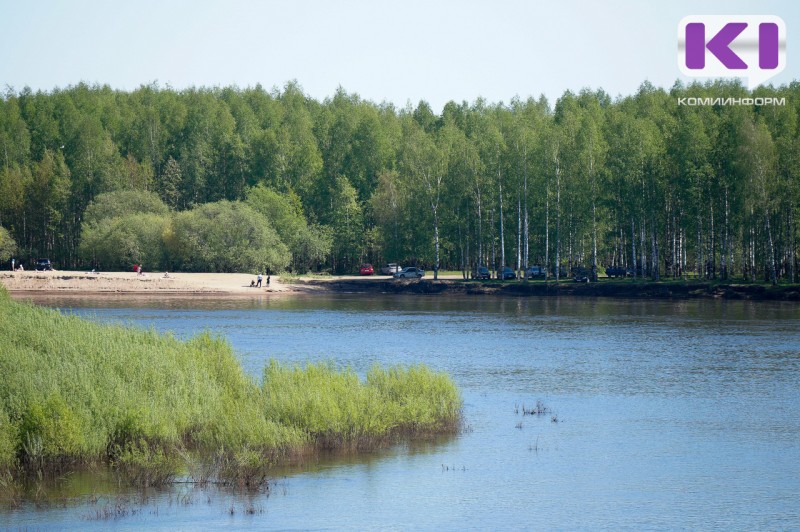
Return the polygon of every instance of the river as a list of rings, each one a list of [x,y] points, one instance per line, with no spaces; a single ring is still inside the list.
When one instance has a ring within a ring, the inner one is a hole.
[[[373,365],[422,363],[450,374],[463,391],[466,428],[460,436],[279,470],[268,493],[249,495],[180,486],[166,492],[126,493],[100,478],[75,477],[70,501],[42,506],[28,503],[16,510],[0,509],[0,527],[71,529],[104,528],[222,529],[226,528],[311,529],[708,529],[793,529],[800,525],[800,305],[788,303],[705,300],[664,301],[576,298],[507,298],[464,296],[344,295],[340,294],[242,299],[170,297],[162,299],[39,297],[36,302],[100,321],[131,323],[187,337],[206,329],[228,338],[248,372],[258,378],[270,357],[288,363],[329,360],[363,374]],[[538,403],[548,411],[542,415],[523,415]],[[117,516],[108,513],[121,499],[124,503]]]

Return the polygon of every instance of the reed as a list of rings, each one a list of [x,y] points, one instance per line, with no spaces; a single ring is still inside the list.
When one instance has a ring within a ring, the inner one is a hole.
[[[433,372],[424,366],[381,368],[374,365],[363,382],[350,367],[340,371],[331,363],[308,364],[304,367],[285,367],[273,360],[264,370],[263,388],[268,418],[278,424],[295,428],[308,435],[318,448],[329,449],[372,447],[397,437],[429,433],[455,432],[460,421],[461,398],[458,390],[449,377]]]
[[[290,368],[271,360],[260,383],[245,374],[228,342],[205,333],[184,342],[153,331],[97,323],[13,300],[0,290],[0,474],[22,475],[26,472],[59,472],[90,463],[108,463],[139,485],[167,483],[179,471],[188,469],[190,461],[204,460],[215,465],[200,476],[207,478],[212,474],[227,482],[250,486],[265,479],[269,467],[283,458],[312,449],[362,448],[377,445],[401,436],[456,431],[461,419],[461,397],[451,378],[422,366],[382,369],[374,366],[363,381],[350,368],[338,369],[330,362]]]

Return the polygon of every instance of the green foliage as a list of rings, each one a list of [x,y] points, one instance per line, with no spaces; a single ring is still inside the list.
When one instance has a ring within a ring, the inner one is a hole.
[[[165,251],[163,236],[171,223],[168,216],[149,213],[135,213],[112,218],[102,219],[98,222],[84,225],[79,253],[93,265],[98,265],[102,269],[117,269],[127,271],[135,264],[141,264],[150,269],[162,269],[165,262]]]
[[[0,263],[4,263],[12,258],[17,253],[17,245],[7,229],[1,226],[0,227]]]
[[[102,269],[114,269],[129,270],[133,264],[143,264],[148,268],[161,269],[165,261],[165,251],[162,237],[169,223],[169,209],[155,193],[138,190],[121,190],[98,195],[88,206],[85,212],[79,249],[80,256],[94,267],[98,266]]]
[[[0,477],[1,479],[6,470],[10,469],[16,461],[16,444],[18,440],[18,433],[17,429],[11,422],[4,408],[0,406]]]
[[[244,203],[221,201],[201,205],[191,210],[176,214],[165,240],[172,263],[182,270],[199,271],[243,272],[248,271],[282,271],[291,261],[290,252],[265,217]]]
[[[385,369],[375,365],[367,375],[367,386],[375,390],[383,403],[390,406],[391,416],[396,424],[406,430],[445,430],[452,427],[460,418],[461,401],[459,392],[450,378],[443,374],[433,372],[423,364],[406,368],[394,367]]]
[[[88,450],[84,436],[85,429],[84,423],[68,405],[58,392],[54,392],[44,400],[31,403],[26,411],[22,413],[19,431],[19,436],[22,446],[22,451],[26,460],[33,463],[64,458],[69,459],[78,459],[86,455]]]
[[[160,447],[154,448],[143,438],[126,444],[117,454],[111,464],[124,476],[127,481],[136,486],[145,488],[162,486],[172,481],[178,472],[182,464],[178,456],[167,453]]]
[[[635,94],[612,99],[603,90],[567,92],[555,101],[513,98],[510,103],[448,102],[439,116],[426,102],[403,109],[374,104],[342,89],[320,103],[307,96],[295,81],[268,93],[262,88],[191,88],[179,91],[150,84],[129,93],[83,84],[51,92],[7,91],[0,99],[0,221],[28,257],[47,256],[64,268],[81,266],[95,258],[91,252],[75,253],[83,234],[91,236],[95,222],[144,212],[166,216],[166,212],[121,199],[152,190],[174,211],[185,211],[213,201],[245,201],[268,219],[293,257],[276,261],[299,271],[323,267],[349,273],[362,261],[403,263],[457,270],[481,264],[521,266],[560,261],[562,266],[617,265],[636,268],[638,276],[692,276],[796,279],[800,259],[800,131],[797,126],[799,83],[747,91],[739,82],[717,81],[658,89],[645,81]],[[784,99],[785,105],[743,106],[680,106],[686,98],[718,99],[750,97]],[[207,256],[186,267],[203,270],[220,261]],[[101,209],[106,193],[119,193],[118,200]]]
[[[364,383],[350,368],[338,372],[331,363],[309,364],[304,367],[285,368],[273,361],[264,371],[264,390],[268,415],[277,422],[302,429],[321,445],[334,448],[344,445],[368,444],[391,435],[454,429],[460,419],[461,399],[457,389],[449,378],[432,372],[423,366],[383,370],[377,366],[371,369]]]
[[[265,370],[261,386],[245,375],[228,343],[205,333],[185,342],[149,331],[99,324],[13,300],[0,290],[0,419],[0,468],[11,469],[18,457],[27,469],[40,471],[81,462],[109,461],[132,481],[145,486],[167,482],[186,461],[186,451],[221,457],[220,475],[242,484],[256,483],[271,462],[289,452],[300,452],[310,445],[329,447],[375,444],[402,433],[456,430],[461,404],[458,391],[449,378],[423,368],[372,370],[365,384],[350,370],[336,371],[330,364],[289,369],[273,361]]]
[[[299,197],[291,191],[284,195],[261,184],[248,190],[246,203],[255,210],[263,215],[275,229],[283,242],[287,245],[292,256],[292,265],[294,270],[307,271],[325,260],[329,255],[332,244],[331,232],[328,228],[316,225],[309,225],[306,220]]]
[[[169,213],[169,209],[156,193],[138,190],[119,190],[98,195],[85,209],[83,224],[93,225],[103,223],[110,219],[136,214],[153,214],[161,216],[165,216]]]
[[[334,270],[341,273],[351,273],[357,269],[363,253],[363,215],[361,206],[358,201],[357,192],[346,177],[338,177],[336,182],[331,201],[332,207],[330,213],[329,222],[333,238]]]

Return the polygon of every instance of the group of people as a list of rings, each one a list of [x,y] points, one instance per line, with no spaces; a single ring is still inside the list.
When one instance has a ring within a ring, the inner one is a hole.
[[[24,271],[24,268],[22,263],[21,262],[17,264],[15,258],[11,258],[11,271]]]
[[[263,277],[261,273],[259,272],[257,276],[256,280],[251,280],[251,284],[250,287],[262,288]],[[266,285],[269,286],[271,281],[271,276],[267,274]]]

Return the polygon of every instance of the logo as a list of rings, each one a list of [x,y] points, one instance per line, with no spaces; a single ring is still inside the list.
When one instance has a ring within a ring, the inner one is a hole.
[[[786,25],[780,17],[769,15],[705,15],[684,17],[678,25],[678,67],[684,75],[692,77],[738,77],[747,78],[748,89],[752,89],[783,71],[786,65]]]

